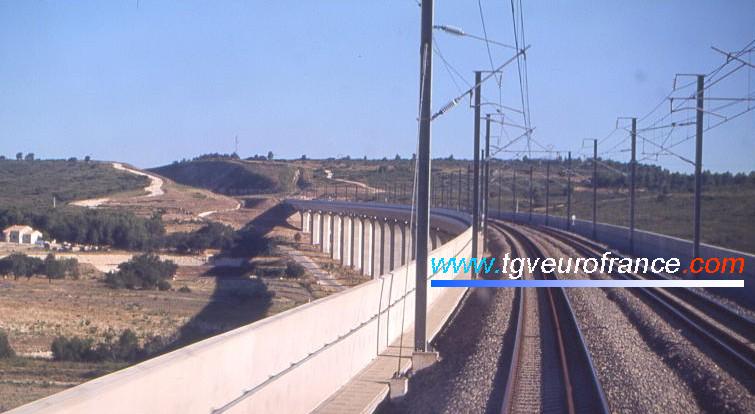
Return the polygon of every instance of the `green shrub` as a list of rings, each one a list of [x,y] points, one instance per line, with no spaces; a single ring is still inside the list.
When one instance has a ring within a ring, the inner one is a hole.
[[[4,331],[0,330],[0,359],[7,358],[11,358],[15,356],[15,353],[9,342],[8,336]]]
[[[76,258],[70,258],[56,259],[54,254],[50,253],[45,257],[42,267],[42,273],[47,276],[49,280],[56,279],[61,279],[68,275],[75,279],[78,279],[79,273],[78,262]]]
[[[157,288],[161,291],[166,291],[171,289],[171,285],[168,281],[164,280],[159,280],[157,283]]]
[[[140,347],[136,334],[131,329],[126,329],[117,337],[111,329],[106,333],[103,341],[95,345],[92,339],[87,338],[59,336],[53,340],[51,347],[54,360],[59,361],[87,362],[120,361],[133,362],[145,358],[148,354],[148,349]],[[156,350],[159,346],[152,339],[149,343],[150,350]]]
[[[118,266],[118,270],[114,272],[109,272],[106,276],[105,281],[111,288],[120,288],[152,290],[156,289],[163,290],[167,290],[172,287],[168,281],[174,276],[178,266],[173,262],[169,260],[162,261],[157,254],[148,253],[132,257],[130,261],[122,263]]]
[[[295,278],[303,277],[306,271],[304,267],[300,264],[293,261],[286,262],[286,268],[285,272],[288,277]]]
[[[232,227],[220,223],[210,222],[203,227],[193,232],[181,232],[175,233],[165,236],[162,244],[166,247],[170,247],[174,248],[180,252],[196,252],[211,248],[220,249],[225,249],[231,247],[235,238],[235,232]]]
[[[114,360],[130,361],[134,361],[138,359],[142,356],[142,350],[139,345],[138,339],[135,333],[131,329],[127,329],[122,332],[114,346],[112,348],[112,353],[115,357]]]
[[[35,257],[31,257],[21,253],[15,253],[7,257],[0,259],[0,275],[12,274],[15,279],[24,276],[28,278],[36,274],[42,274],[47,276],[50,280],[55,279],[63,279],[67,274],[77,279],[79,275],[78,262],[75,258],[65,259],[56,259],[52,253],[48,254],[44,260]]]
[[[102,359],[94,349],[92,340],[81,338],[76,336],[68,338],[63,336],[59,336],[54,339],[51,345],[51,350],[55,361],[94,362]]]
[[[40,258],[30,257],[21,253],[14,253],[0,260],[0,274],[12,274],[15,280],[23,276],[28,278],[43,271],[43,262]]]

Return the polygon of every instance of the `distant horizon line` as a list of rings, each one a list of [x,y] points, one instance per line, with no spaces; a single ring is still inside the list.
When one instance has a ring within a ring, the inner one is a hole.
[[[91,157],[90,162],[116,162],[125,163],[141,169],[150,169],[193,161],[202,161],[201,156],[208,156],[203,160],[220,159],[231,159],[241,161],[294,162],[319,161],[385,162],[412,161],[413,157],[403,157],[396,159],[395,155],[392,157],[370,158],[366,156],[359,157],[343,156],[294,158],[276,158],[268,159],[261,154],[256,154],[246,157],[233,158],[231,153],[213,153],[209,154],[201,154],[192,158],[184,158],[153,166],[139,167],[129,161],[100,159]],[[74,156],[59,158],[36,158],[36,154],[32,152],[26,153],[20,152],[15,155],[23,154],[21,159],[11,156],[0,155],[0,160],[28,162],[45,161],[85,161],[85,157],[78,157]],[[525,155],[525,159],[519,158],[506,159],[492,158],[493,162],[511,163],[516,161],[526,163],[530,161],[566,161],[564,157],[552,158],[545,158],[533,157],[528,159]],[[472,158],[460,158],[446,156],[432,158],[432,161],[457,162],[473,162]],[[748,175],[755,174],[755,169],[747,171],[733,171],[729,170],[719,171],[703,170],[703,172],[715,174],[724,174],[728,173],[734,175],[741,174]],[[638,162],[638,165],[643,165],[659,167],[672,173],[679,173],[685,175],[694,175],[693,172],[684,172],[674,171],[659,165]],[[598,157],[599,160],[610,161],[620,164],[628,165],[629,161],[620,161],[609,158]],[[572,161],[589,162],[592,157],[573,157]],[[34,160],[23,159],[28,154],[35,154]]]

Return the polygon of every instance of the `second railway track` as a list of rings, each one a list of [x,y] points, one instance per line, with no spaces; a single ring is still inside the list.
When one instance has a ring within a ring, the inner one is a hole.
[[[634,290],[687,325],[703,339],[733,361],[748,370],[755,377],[755,321],[734,311],[723,305],[693,291],[685,289],[639,288]],[[603,247],[594,242],[553,229],[541,228],[540,230],[552,237],[572,247],[586,257],[599,258]],[[631,279],[644,279],[650,277],[639,273],[622,274],[617,272],[611,272],[612,277]],[[660,274],[650,275],[657,278],[667,278]]]

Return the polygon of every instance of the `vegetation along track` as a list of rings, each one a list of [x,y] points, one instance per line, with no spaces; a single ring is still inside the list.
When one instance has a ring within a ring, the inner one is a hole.
[[[637,288],[631,290],[650,303],[664,310],[688,327],[711,346],[739,367],[748,371],[751,377],[755,377],[755,321],[710,298],[689,289],[677,288],[672,289],[656,288]],[[540,228],[546,234],[570,246],[585,257],[600,258],[606,248],[594,242],[559,230]],[[613,271],[610,276],[627,279],[646,279],[650,277],[668,279],[664,275],[656,273],[649,275],[638,273],[623,274]],[[614,252],[614,256],[625,257]]]
[[[608,405],[585,341],[568,298],[562,288],[531,289],[519,287],[518,294],[520,299],[516,317],[517,323],[511,362],[505,384],[501,412],[505,413],[518,412],[609,412]],[[499,221],[495,221],[490,224],[493,230],[502,233],[512,247],[512,252],[517,256],[527,255],[534,258],[545,258],[543,252],[526,236],[516,229]],[[545,277],[537,271],[532,277]]]

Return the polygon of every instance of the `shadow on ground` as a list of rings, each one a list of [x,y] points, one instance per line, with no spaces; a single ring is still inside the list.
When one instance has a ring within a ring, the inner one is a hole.
[[[263,279],[249,278],[250,267],[246,266],[240,267],[213,267],[204,276],[216,278],[216,287],[207,305],[181,328],[176,337],[161,352],[167,352],[192,343],[251,323],[265,317],[272,303],[274,292],[269,291]],[[285,220],[294,211],[290,206],[279,203],[264,211],[240,230],[236,241],[233,246],[221,252],[221,256],[226,256],[250,258],[271,253],[275,243],[269,234],[274,227],[294,228]]]

